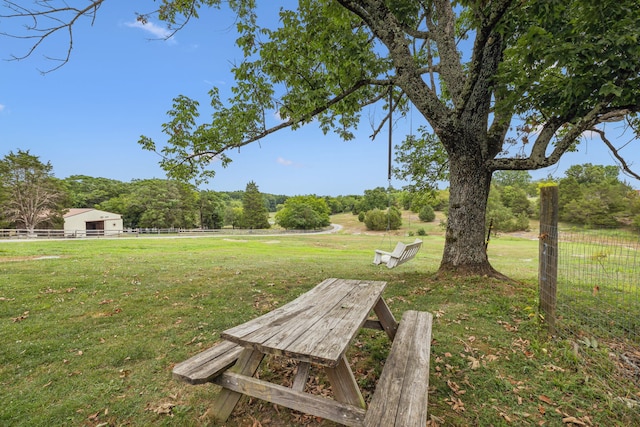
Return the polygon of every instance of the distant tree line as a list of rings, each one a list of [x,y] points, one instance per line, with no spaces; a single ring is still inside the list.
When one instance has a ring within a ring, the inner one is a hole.
[[[62,228],[62,216],[69,208],[93,208],[121,214],[125,228],[192,228],[217,229],[225,227],[259,229],[271,227],[270,214],[274,213],[272,222],[286,229],[319,229],[330,225],[330,215],[347,212],[353,213],[371,230],[399,229],[402,224],[401,209],[410,210],[418,214],[421,221],[434,221],[436,211],[447,213],[449,190],[415,191],[415,184],[402,190],[379,187],[365,190],[363,195],[331,196],[302,195],[293,197],[261,193],[256,182],[248,182],[244,191],[223,191],[201,190],[190,184],[170,179],[147,179],[124,182],[106,178],[75,175],[62,179],[54,178],[52,165],[25,151],[17,150],[0,159],[0,228]],[[556,180],[560,189],[559,212],[561,220],[572,224],[590,226],[630,226],[640,229],[640,194],[628,184],[618,180],[618,167],[586,164],[569,167],[563,178]],[[539,209],[537,205],[538,182],[534,182],[527,171],[499,171],[494,174],[487,209],[487,222],[497,231],[528,230],[530,218],[535,217]]]

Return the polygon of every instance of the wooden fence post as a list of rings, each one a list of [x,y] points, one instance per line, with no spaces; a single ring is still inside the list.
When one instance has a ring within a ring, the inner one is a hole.
[[[540,187],[540,199],[541,203],[540,220],[539,249],[539,311],[548,326],[550,334],[554,332],[556,312],[557,271],[558,261],[558,189],[557,185],[548,185]]]

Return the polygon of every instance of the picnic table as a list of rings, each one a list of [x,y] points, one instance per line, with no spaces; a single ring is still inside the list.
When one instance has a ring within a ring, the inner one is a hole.
[[[212,408],[216,417],[223,421],[228,418],[242,395],[247,395],[350,426],[379,425],[426,425],[426,415],[431,325],[430,313],[413,311],[405,313],[399,325],[382,296],[387,282],[330,278],[326,280],[294,300],[258,318],[224,331],[221,335],[223,340],[218,345],[175,366],[174,376],[191,383],[213,382],[223,387]],[[383,330],[394,343],[368,410],[345,354],[353,339],[362,327]],[[253,377],[266,355],[282,356],[296,360],[298,367],[291,388]],[[334,400],[304,392],[311,365],[324,369],[332,389]],[[368,319],[372,310],[376,318]]]

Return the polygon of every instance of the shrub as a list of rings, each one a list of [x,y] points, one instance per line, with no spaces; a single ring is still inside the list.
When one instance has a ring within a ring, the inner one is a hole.
[[[324,199],[314,196],[295,196],[286,200],[282,209],[277,212],[275,218],[277,223],[284,228],[289,229],[318,229],[330,225],[329,209]]]
[[[426,236],[427,234],[424,228],[419,228],[417,231],[417,235],[420,236]]]
[[[364,213],[366,212],[361,212],[358,214],[358,218],[359,222],[364,222],[366,214]]]
[[[397,208],[393,207],[387,211],[383,211],[379,209],[374,209],[367,212],[365,216],[364,222],[368,230],[381,231],[389,229],[392,230],[398,230],[402,224],[402,221],[400,212]]]
[[[435,220],[435,213],[433,209],[430,205],[427,205],[423,206],[418,215],[420,220],[424,222],[431,222]]]

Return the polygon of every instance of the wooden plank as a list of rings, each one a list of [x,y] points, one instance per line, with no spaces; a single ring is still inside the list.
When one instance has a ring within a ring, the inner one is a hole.
[[[395,318],[393,314],[386,303],[382,297],[378,301],[374,307],[374,311],[383,329],[387,334],[388,337],[393,341],[395,337],[398,326],[398,323]]]
[[[287,352],[293,355],[309,355],[313,362],[332,367],[337,366],[339,360],[344,354],[348,346],[364,323],[368,314],[379,298],[385,286],[385,282],[364,282],[355,287],[341,301],[326,312],[313,326],[313,334],[306,334],[296,341],[291,343],[287,348]]]
[[[303,392],[305,388],[309,375],[311,364],[307,362],[300,362],[297,367],[297,371],[291,388],[296,391]]]
[[[322,296],[330,286],[341,279],[330,278],[325,280],[315,287],[286,304],[272,311],[250,321],[232,328],[226,330],[221,334],[223,338],[233,341],[239,337],[243,337],[248,335],[259,329],[271,324],[277,320],[282,322],[286,320],[288,316],[295,316],[301,310],[308,309],[313,306],[312,302],[314,298]]]
[[[310,414],[348,426],[361,427],[365,414],[364,409],[322,397],[296,391],[276,384],[226,371],[215,379],[214,383],[231,390],[256,398],[268,401],[288,408]]]
[[[381,427],[394,426],[412,427],[425,425],[427,420],[428,389],[430,348],[432,317],[430,313],[413,311],[407,311],[403,316],[390,352],[365,418],[365,423],[367,427],[377,426]]]
[[[365,321],[366,316],[387,284],[383,282],[336,279],[327,279],[314,289],[279,309],[276,315],[270,313],[240,326],[223,332],[224,338],[246,347],[250,347],[268,354],[282,355],[302,361],[318,363],[327,366],[335,366],[351,340]],[[331,339],[318,348],[318,343],[323,341],[327,336]]]
[[[409,352],[410,358],[405,375],[406,379],[403,383],[402,396],[400,400],[395,423],[396,426],[403,426],[426,425],[427,419],[429,378],[430,360],[430,348],[432,321],[431,314],[422,312],[425,314],[417,316],[415,331],[414,339],[412,339],[412,347]],[[416,337],[423,337],[427,345],[423,345]]]
[[[231,389],[223,388],[215,400],[212,407],[213,413],[220,421],[226,421],[235,407],[242,394]],[[233,372],[241,375],[250,377],[254,375],[264,357],[264,354],[250,349],[244,349],[234,367],[224,373]],[[215,384],[219,376],[212,379]]]
[[[271,312],[238,326],[225,331],[221,334],[223,338],[244,345],[250,345],[257,349],[264,350],[261,343],[275,336],[281,341],[285,338],[292,335],[296,337],[308,330],[310,326],[302,323],[307,319],[312,319],[324,311],[323,304],[330,304],[335,300],[339,300],[342,296],[340,292],[344,292],[349,288],[340,285],[346,281],[338,279],[326,279],[321,284],[287,304]],[[273,354],[280,354],[274,350]]]
[[[316,296],[308,300],[310,309],[300,313],[294,317],[288,318],[283,322],[279,319],[263,328],[261,333],[243,337],[244,341],[250,345],[254,344],[258,348],[267,352],[276,352],[287,357],[298,358],[308,356],[303,352],[291,350],[291,345],[301,339],[306,337],[315,341],[322,338],[325,333],[318,325],[318,320],[325,316],[331,309],[340,303],[353,287],[358,285],[358,281],[350,280],[335,281],[333,286],[327,289],[325,294]]]
[[[234,364],[242,351],[242,347],[227,341],[221,341],[210,348],[176,365],[173,369],[173,377],[194,385],[208,382],[214,377]]]
[[[347,356],[342,356],[340,362],[335,368],[329,367],[325,368],[326,373],[337,401],[363,408],[366,408],[365,400],[360,391],[357,383],[345,357]]]

